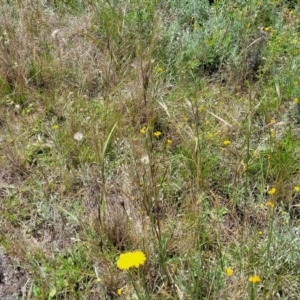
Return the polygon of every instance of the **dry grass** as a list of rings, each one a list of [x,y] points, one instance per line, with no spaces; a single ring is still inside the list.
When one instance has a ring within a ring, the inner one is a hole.
[[[299,7],[288,8],[285,1],[228,5],[222,0],[210,7],[207,3],[196,4],[192,1],[138,3],[123,0],[118,4],[107,1],[90,1],[86,4],[76,1],[24,1],[1,5],[0,36],[0,210],[0,240],[4,252],[0,280],[0,299],[12,299],[100,299],[297,299],[299,292],[299,173],[299,105],[295,99],[300,98],[298,66],[299,38],[297,30]],[[143,251],[148,259],[141,269],[126,272],[117,269],[115,262],[120,253],[137,249]],[[258,284],[249,283],[249,277],[256,274],[262,279]],[[233,276],[226,276],[227,267],[233,268]],[[8,288],[7,278],[12,279],[14,290]]]

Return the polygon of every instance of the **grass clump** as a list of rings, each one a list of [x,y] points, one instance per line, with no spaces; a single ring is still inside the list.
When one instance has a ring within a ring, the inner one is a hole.
[[[0,271],[0,297],[7,300],[14,292],[26,299],[297,299],[299,292],[299,206],[300,176],[298,164],[299,156],[299,54],[299,5],[294,1],[254,1],[229,3],[225,1],[123,1],[57,1],[25,4],[9,2],[0,7],[3,17],[0,22],[0,185],[1,204],[0,257],[5,257],[1,266],[12,280],[14,291],[10,292]]]

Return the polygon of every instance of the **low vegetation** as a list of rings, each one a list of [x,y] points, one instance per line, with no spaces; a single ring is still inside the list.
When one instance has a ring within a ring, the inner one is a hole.
[[[300,68],[300,7],[298,1],[276,0],[256,1],[154,0],[140,1],[119,0],[7,1],[1,5],[0,34],[0,231],[1,252],[6,257],[0,272],[0,296],[5,300],[14,295],[19,299],[245,299],[299,299],[300,287]],[[13,289],[6,278],[14,279]],[[13,273],[7,274],[8,263]]]

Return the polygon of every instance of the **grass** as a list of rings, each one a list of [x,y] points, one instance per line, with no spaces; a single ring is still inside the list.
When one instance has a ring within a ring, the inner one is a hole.
[[[299,6],[296,1],[219,1],[126,1],[70,1],[30,3],[8,2],[1,6],[0,55],[0,190],[1,194],[0,239],[3,250],[16,267],[23,269],[27,283],[19,293],[22,299],[298,299],[300,282],[299,209],[300,172],[298,167],[300,143],[299,135],[300,61]],[[119,270],[116,264],[119,254],[136,250],[146,253],[146,262],[137,269]]]

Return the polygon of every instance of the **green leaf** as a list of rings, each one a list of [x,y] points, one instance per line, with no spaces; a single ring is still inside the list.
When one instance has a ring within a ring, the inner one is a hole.
[[[50,298],[53,298],[56,294],[57,292],[56,287],[53,287],[50,292],[49,295]]]

